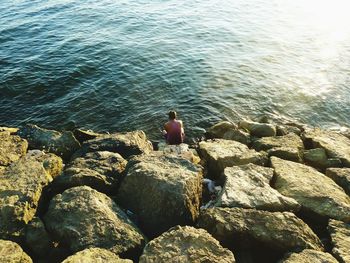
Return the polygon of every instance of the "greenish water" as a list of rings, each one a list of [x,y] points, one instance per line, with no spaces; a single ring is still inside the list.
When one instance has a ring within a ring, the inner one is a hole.
[[[153,139],[160,138],[159,129],[166,120],[166,114],[169,109],[176,109],[183,120],[188,137],[200,135],[207,126],[221,119],[235,120],[244,116],[252,117],[265,114],[274,119],[283,117],[325,127],[350,125],[350,19],[348,12],[350,5],[347,1],[256,0],[219,1],[211,0],[193,1],[173,0],[136,1],[30,0],[15,1],[2,0],[0,6],[0,124],[15,126],[30,122],[46,127],[69,128],[73,123],[77,126],[98,131],[120,131],[143,129]]]

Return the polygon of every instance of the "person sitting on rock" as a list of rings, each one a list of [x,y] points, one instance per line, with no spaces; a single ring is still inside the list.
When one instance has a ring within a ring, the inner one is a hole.
[[[170,111],[168,114],[169,118],[169,120],[164,126],[163,134],[165,137],[167,143],[171,145],[177,145],[183,143],[184,139],[184,130],[182,121],[176,119],[177,115],[178,114],[174,111]]]

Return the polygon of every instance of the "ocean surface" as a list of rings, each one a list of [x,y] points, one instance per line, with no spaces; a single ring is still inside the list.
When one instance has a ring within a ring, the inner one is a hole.
[[[143,129],[152,140],[161,138],[159,130],[167,119],[167,112],[174,108],[184,122],[187,137],[200,136],[207,127],[221,119],[236,121],[240,118],[266,115],[273,119],[289,119],[324,127],[350,127],[350,2],[346,0],[242,0],[229,1],[207,0],[39,0],[0,0],[0,125],[17,126],[27,123],[34,123],[48,128],[69,129],[75,126],[96,131],[123,131]]]

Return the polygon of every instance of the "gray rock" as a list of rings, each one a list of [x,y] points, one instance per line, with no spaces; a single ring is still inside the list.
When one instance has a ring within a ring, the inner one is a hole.
[[[105,151],[89,152],[83,157],[74,159],[66,168],[63,174],[54,180],[52,188],[54,192],[59,193],[69,188],[77,186],[87,185],[101,192],[107,193],[111,193],[117,189],[117,186],[120,181],[127,162],[120,154]]]
[[[277,136],[281,136],[286,135],[290,133],[293,133],[297,135],[301,135],[302,131],[300,128],[294,126],[286,125],[277,125],[276,130],[276,134]]]
[[[333,255],[337,258],[339,262],[344,263],[349,263],[350,261],[350,225],[340,221],[334,220],[330,220],[328,226],[328,230],[331,236],[333,247],[332,251]]]
[[[218,199],[217,206],[226,207],[233,207],[252,208],[273,211],[295,211],[299,210],[300,206],[294,199],[282,196],[277,190],[273,189],[270,185],[273,175],[273,169],[252,164],[245,165],[225,168],[224,175],[226,180],[221,193]]]
[[[200,263],[210,262],[233,263],[236,261],[231,251],[222,247],[219,242],[212,237],[208,232],[203,229],[198,229],[188,226],[182,227],[178,226],[173,228],[172,228],[147,244],[144,250],[143,254],[140,258],[140,263],[178,262],[179,263],[195,262]]]
[[[328,157],[332,158],[336,158],[340,159],[345,167],[350,167],[350,139],[339,133],[331,131],[327,131],[315,128],[317,129],[308,130],[304,132],[303,137],[306,144],[310,145],[314,148],[324,148],[326,151]]]
[[[306,249],[299,253],[291,253],[284,258],[283,260],[279,261],[279,263],[328,263],[338,263],[338,262],[332,255],[328,253],[310,249]]]
[[[144,232],[150,236],[155,236],[160,234],[173,226],[191,224],[197,219],[199,212],[200,201],[202,193],[202,168],[186,160],[173,156],[164,156],[144,155],[130,160],[126,168],[127,174],[121,184],[117,194],[117,199],[120,204],[137,215],[139,220],[140,225]]]
[[[127,259],[121,259],[120,257],[108,250],[100,248],[89,248],[78,252],[75,254],[65,259],[62,263],[97,263],[95,262],[102,263],[131,263],[134,261]]]
[[[237,141],[246,145],[248,145],[251,143],[251,139],[249,133],[247,133],[241,130],[237,129],[235,130],[230,130],[225,133],[222,138],[224,139]]]
[[[199,152],[202,158],[206,161],[208,168],[213,174],[220,175],[225,168],[237,165],[241,165],[245,164],[252,163],[260,165],[265,165],[268,159],[266,153],[261,152],[259,153],[254,150],[250,150],[247,146],[241,143],[235,141],[220,139],[214,139],[216,140],[205,141],[199,142]]]
[[[132,131],[132,132],[103,135],[91,140],[87,141],[83,143],[81,149],[74,153],[73,159],[84,155],[89,152],[100,151],[106,151],[118,153],[124,158],[128,158],[134,155],[146,154],[150,153],[153,149],[152,142],[148,141],[146,136],[143,131]]]
[[[332,218],[350,222],[350,199],[343,190],[331,179],[311,167],[301,164],[272,157],[271,160],[272,166],[275,170],[275,187],[281,194],[295,199],[304,209],[312,212],[321,217]]]
[[[6,166],[15,161],[16,161],[26,154],[27,148],[28,148],[28,144],[26,140],[22,139],[18,136],[14,135],[12,135],[8,132],[1,132],[0,135],[0,165],[2,166]]]
[[[266,123],[261,123],[245,120],[243,120],[239,122],[239,128],[245,129],[245,130],[249,131],[252,136],[257,137],[263,137],[276,136],[276,126],[272,124]]]
[[[305,163],[314,167],[317,168],[323,169],[327,167],[328,163],[328,158],[325,149],[321,148],[314,148],[316,149],[312,149],[304,151],[304,157]]]
[[[350,168],[328,168],[326,171],[326,176],[327,176],[334,180],[338,185],[342,187],[347,194],[350,195]]]
[[[224,134],[228,132],[228,131],[235,130],[237,129],[237,125],[228,121],[222,121],[210,127],[207,131],[208,134],[210,138],[223,138]]]
[[[102,134],[96,133],[92,131],[88,130],[79,129],[75,129],[73,132],[74,135],[77,140],[81,143],[85,142],[85,141],[94,139],[100,136],[102,136]]]
[[[236,244],[241,244],[255,242],[270,248],[284,252],[307,248],[318,250],[324,250],[320,240],[304,222],[292,213],[288,212],[270,212],[252,209],[234,208],[213,208],[202,210],[198,222],[198,226],[205,229],[224,246],[231,248]]]
[[[59,240],[67,245],[73,253],[91,247],[98,247],[105,248],[119,255],[139,255],[145,244],[145,238],[135,225],[130,221],[125,213],[107,196],[87,186],[79,186],[67,190],[62,193],[55,196],[51,201],[48,211],[44,217],[44,220],[47,230]]]
[[[29,124],[20,129],[17,134],[23,138],[27,139],[29,143],[30,149],[38,149],[42,150],[46,152],[53,153],[66,159],[70,158],[73,152],[74,152],[80,147],[80,143],[76,140],[72,132],[66,131],[62,133],[57,131],[45,129],[39,127],[35,125],[31,125]]]
[[[295,148],[288,148],[280,147],[278,148],[274,148],[267,151],[267,153],[270,157],[273,156],[283,159],[301,163],[302,161],[302,155],[301,151]]]
[[[13,163],[4,170],[2,175],[0,178],[0,238],[9,239],[19,239],[23,238],[23,233],[25,225],[31,220],[36,212],[43,188],[52,181],[52,176],[49,174],[50,170],[45,170],[42,161],[37,159],[35,156],[28,154],[28,155]]]
[[[25,243],[26,245],[34,255],[38,258],[45,259],[53,248],[53,243],[50,237],[47,232],[43,223],[40,218],[36,217],[34,217],[28,224],[26,227]]]
[[[27,255],[17,243],[11,241],[5,240],[1,240],[0,238],[0,252],[1,262],[6,263],[31,263],[33,262],[31,258]]]

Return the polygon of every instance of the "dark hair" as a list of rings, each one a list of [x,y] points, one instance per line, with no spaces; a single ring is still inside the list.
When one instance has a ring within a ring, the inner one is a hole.
[[[169,111],[168,115],[169,117],[169,119],[174,120],[176,118],[177,114],[175,111]]]

